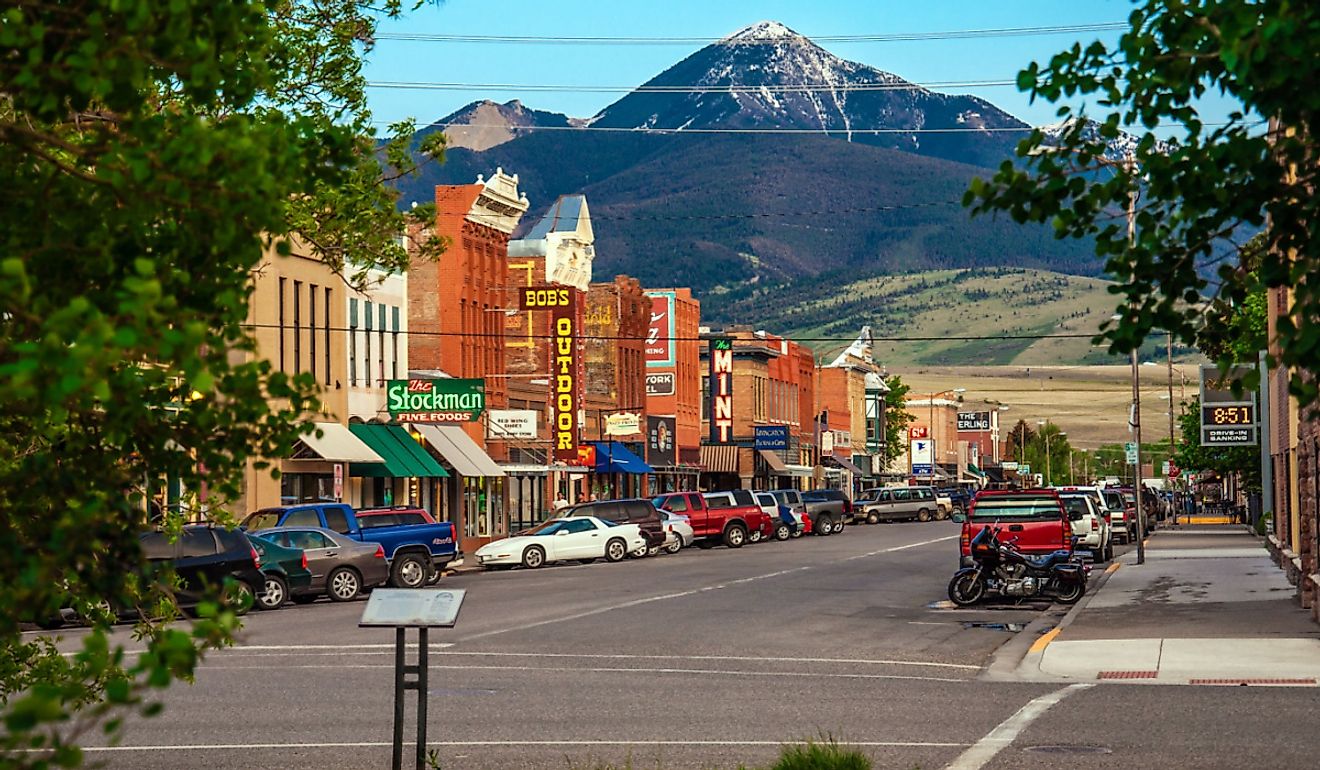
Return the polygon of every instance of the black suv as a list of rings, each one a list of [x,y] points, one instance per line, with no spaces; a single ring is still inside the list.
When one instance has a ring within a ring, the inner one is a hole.
[[[648,545],[648,552],[654,553],[663,545],[666,537],[660,514],[649,499],[626,499],[618,500],[590,502],[570,507],[560,513],[560,517],[591,516],[604,520],[622,524],[637,524]]]
[[[163,532],[149,532],[141,535],[140,541],[144,556],[149,562],[162,563],[168,562],[182,581],[182,589],[178,595],[181,605],[196,604],[206,586],[219,586],[228,578],[233,578],[239,591],[255,593],[264,590],[265,579],[260,569],[260,561],[256,550],[243,532],[205,525],[185,526],[176,541],[171,542],[169,535]],[[244,601],[243,605],[250,605],[250,601]]]

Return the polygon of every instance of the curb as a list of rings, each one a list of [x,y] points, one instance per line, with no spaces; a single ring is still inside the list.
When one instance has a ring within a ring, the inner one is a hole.
[[[1045,649],[1091,602],[1108,581],[1110,576],[1126,563],[1118,560],[1113,560],[1095,581],[1081,601],[1064,611],[1054,608],[1035,620],[997,651],[978,679],[985,681],[1073,681],[1066,678],[1046,675],[1040,668]]]

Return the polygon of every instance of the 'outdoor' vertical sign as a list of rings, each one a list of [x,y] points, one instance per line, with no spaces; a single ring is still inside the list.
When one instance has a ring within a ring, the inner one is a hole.
[[[710,414],[710,442],[719,444],[730,443],[733,438],[733,338],[715,338],[710,340],[709,359]]]
[[[578,291],[569,289],[566,296],[557,295],[557,302],[549,308],[552,314],[551,333],[551,403],[553,456],[556,460],[577,461],[580,428],[578,421],[581,364],[578,346]]]

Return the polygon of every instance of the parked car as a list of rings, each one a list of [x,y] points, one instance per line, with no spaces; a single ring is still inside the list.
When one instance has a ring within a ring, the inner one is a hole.
[[[956,486],[939,489],[937,493],[942,493],[950,499],[952,506],[952,512],[961,512],[965,513],[971,503],[973,496],[973,492],[965,486]]]
[[[327,529],[307,527],[292,527],[249,532],[252,537],[275,542],[281,545],[302,549],[311,573],[310,587],[304,591],[292,590],[293,601],[297,603],[309,603],[324,595],[335,601],[350,601],[359,597],[363,592],[386,584],[391,573],[382,544],[359,542]]]
[[[937,509],[939,513],[938,518],[942,520],[950,517],[953,513],[955,509],[953,500],[947,489],[931,489],[935,498]]]
[[[666,538],[659,513],[649,500],[643,499],[614,500],[591,502],[565,508],[559,512],[558,516],[564,518],[583,516],[591,516],[607,521],[623,524],[637,524],[645,541],[645,545],[634,549],[630,549],[629,553],[639,556],[644,556],[664,546]]]
[[[538,568],[549,562],[571,560],[593,560],[602,557],[611,562],[621,561],[630,553],[648,548],[648,541],[637,523],[619,523],[584,514],[565,518],[551,519],[521,534],[492,542],[480,547],[475,554],[478,564],[489,567],[521,565],[530,569]]]
[[[1028,555],[1046,555],[1065,550],[1071,552],[1073,548],[1072,526],[1058,493],[1050,489],[1031,489],[1020,491],[983,491],[978,494],[967,514],[954,517],[962,522],[960,549],[963,566],[974,566],[970,554],[970,541],[985,526],[998,531],[997,536],[1001,542],[1010,543],[1017,550]]]
[[[758,504],[771,520],[775,539],[782,541],[801,533],[805,526],[802,518],[802,514],[794,511],[786,505],[781,505],[770,492],[756,492],[754,496]]]
[[[1135,539],[1136,531],[1135,508],[1130,508],[1122,491],[1115,487],[1106,487],[1101,490],[1104,503],[1110,514],[1112,530],[1115,537],[1121,537],[1124,544],[1130,543]]]
[[[752,491],[743,489],[704,493],[703,497],[708,507],[715,508],[739,509],[747,524],[748,529],[747,536],[748,542],[755,543],[770,539],[774,533],[774,525],[778,516],[771,516],[763,510]]]
[[[867,521],[871,521],[873,517],[878,521],[916,520],[922,522],[943,518],[937,503],[934,492],[930,487],[915,486],[907,487],[876,488],[864,491],[861,505]]]
[[[1089,549],[1095,562],[1108,562],[1112,557],[1112,545],[1110,535],[1110,528],[1091,496],[1084,492],[1070,491],[1059,491],[1059,497],[1063,503],[1072,527],[1072,533],[1078,546]]]
[[[312,583],[312,574],[308,567],[307,557],[301,549],[289,547],[251,535],[249,539],[259,556],[264,580],[264,590],[258,591],[255,598],[257,608],[265,610],[278,609],[291,600],[292,593],[309,593]]]
[[[659,510],[663,527],[666,533],[666,539],[663,548],[667,553],[672,554],[679,552],[682,548],[690,546],[695,541],[695,535],[688,516],[671,512],[667,510]]]
[[[168,533],[155,531],[142,534],[140,540],[144,555],[148,562],[159,564],[169,563],[181,581],[181,588],[176,594],[182,606],[187,607],[197,603],[208,586],[218,586],[229,581],[236,591],[237,606],[245,611],[265,584],[259,553],[243,532],[209,525],[185,526],[173,543]]]
[[[454,527],[450,522],[362,527],[350,506],[339,503],[314,503],[263,509],[248,515],[243,522],[244,529],[260,530],[278,527],[317,527],[331,530],[356,541],[381,544],[391,569],[390,583],[398,587],[416,588],[439,580],[442,568],[457,556]]]
[[[853,502],[847,494],[838,489],[818,489],[801,493],[802,500],[816,525],[815,530],[817,535],[825,535],[843,532],[846,523],[853,518]]]
[[[732,507],[710,506],[702,494],[694,492],[677,492],[657,496],[651,501],[656,508],[688,516],[698,547],[711,547],[720,542],[731,548],[739,548],[746,542],[751,526],[749,518],[758,523],[766,516],[757,505]]]

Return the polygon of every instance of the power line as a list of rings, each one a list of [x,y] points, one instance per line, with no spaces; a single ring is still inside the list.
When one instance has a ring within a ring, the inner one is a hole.
[[[878,82],[778,84],[754,85],[733,84],[649,85],[619,85],[476,83],[404,81],[367,81],[367,88],[452,91],[489,91],[522,92],[709,94],[778,94],[832,92],[872,92],[1016,86],[1015,79],[982,79],[962,81],[944,81],[919,84],[905,81]]]
[[[872,135],[896,135],[1029,133],[1044,127],[1027,125],[1019,126],[985,127],[958,126],[943,128],[913,127],[769,128],[765,127],[749,128],[711,128],[613,127],[589,125],[542,126],[520,126],[504,124],[484,124],[453,122],[434,122],[421,128],[453,128],[488,129],[506,130],[517,133],[552,131],[611,133],[658,136],[689,135],[804,135],[827,136]],[[1202,127],[1233,126],[1233,122],[1201,122]],[[371,124],[379,126],[393,126],[397,121],[373,120]],[[1179,128],[1179,124],[1159,124],[1155,130]]]
[[[735,220],[811,216],[825,216],[864,213],[878,213],[894,211],[919,209],[942,206],[961,205],[961,199],[943,201],[864,207],[857,207],[838,209],[804,210],[781,212],[761,212],[714,214],[670,215],[612,215],[591,213],[592,221],[682,221]],[[436,212],[438,216],[467,216],[471,211],[458,211]]]
[[[244,329],[269,329],[297,332],[307,330],[319,332],[362,332],[370,334],[395,334],[428,337],[459,337],[477,339],[506,339],[523,340],[528,339],[555,340],[558,336],[551,334],[528,334],[517,331],[507,333],[424,331],[414,329],[393,331],[377,329],[369,330],[362,327],[293,326],[286,324],[241,324]],[[1076,339],[1091,339],[1100,332],[1088,333],[1034,334],[1008,335],[871,336],[874,342],[980,341],[1009,340]],[[635,336],[615,335],[574,335],[574,339],[581,341],[601,341],[642,342],[666,340],[670,342],[709,342],[712,336],[722,336],[722,332],[712,332],[710,336],[659,336],[652,338],[648,335]],[[779,337],[775,339],[749,338],[735,338],[735,343],[756,343],[777,344],[781,341],[801,343],[816,342],[851,342],[856,340],[856,334],[843,337]],[[492,312],[505,312],[503,308],[488,308]]]
[[[856,43],[958,40],[976,38],[996,38],[1122,31],[1129,28],[1128,22],[1117,21],[1070,25],[1061,25],[873,34],[723,38],[667,36],[536,36],[411,33],[377,33],[374,39],[408,42],[507,44],[592,45],[703,45],[717,43],[729,46],[742,46],[793,43]]]

